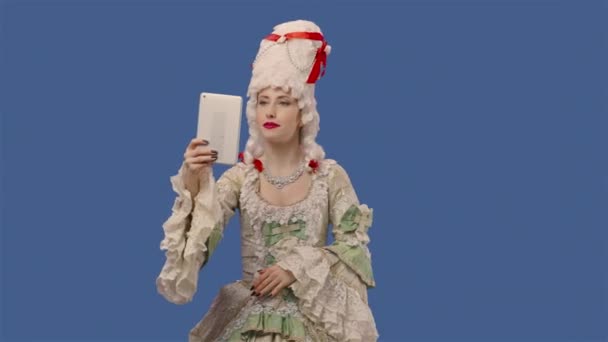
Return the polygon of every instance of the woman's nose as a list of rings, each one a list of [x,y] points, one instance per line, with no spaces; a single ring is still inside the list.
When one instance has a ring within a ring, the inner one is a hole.
[[[274,118],[276,116],[275,113],[274,108],[269,108],[266,113],[266,117],[270,118]]]

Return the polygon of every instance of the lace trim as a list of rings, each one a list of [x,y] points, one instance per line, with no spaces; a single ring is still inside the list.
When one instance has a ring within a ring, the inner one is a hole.
[[[327,177],[329,173],[330,166],[336,163],[334,160],[327,159],[320,162],[319,167],[316,172],[312,174],[312,184],[306,197],[302,200],[289,206],[277,206],[269,203],[262,198],[258,193],[257,184],[259,183],[260,173],[255,169],[253,165],[248,165],[245,175],[245,179],[241,191],[240,197],[241,209],[248,216],[250,224],[253,230],[253,237],[255,241],[255,252],[258,262],[258,267],[262,268],[265,264],[264,261],[268,251],[263,242],[262,226],[266,223],[277,222],[282,225],[286,224],[291,220],[301,220],[305,222],[308,229],[318,229],[321,225],[321,221],[322,215],[315,214],[320,206],[321,208],[327,203],[328,193],[328,188]],[[313,239],[309,241],[301,241],[301,243],[312,244],[317,243]],[[314,236],[314,232],[309,232],[308,237]]]
[[[290,270],[298,280],[289,286],[299,299],[298,303],[301,313],[310,320],[320,325],[330,336],[340,341],[376,341],[378,336],[373,316],[368,305],[355,289],[336,277],[331,268],[330,259],[326,258],[325,251],[312,247],[296,247],[290,255],[277,263],[282,268]],[[341,272],[348,272],[344,268]]]
[[[296,303],[287,301],[281,302],[285,304],[277,308],[274,307],[274,305],[259,301],[244,308],[238,315],[226,328],[219,341],[224,342],[229,341],[230,337],[238,330],[242,329],[250,315],[263,313],[268,314],[276,314],[285,317],[291,316],[291,317],[305,322],[306,318],[301,314]],[[308,332],[306,332],[305,342],[314,342],[310,337]]]
[[[306,216],[316,216],[311,214],[311,210],[315,208],[314,204],[326,199],[327,194],[326,190],[327,186],[327,182],[319,181],[321,178],[325,178],[329,173],[329,166],[335,161],[329,160],[323,160],[320,164],[319,170],[312,174],[312,184],[306,197],[300,201],[288,206],[276,206],[266,201],[258,192],[259,172],[250,165],[247,171],[241,194],[241,198],[242,208],[248,211],[253,224],[263,221],[268,222],[277,222],[281,224],[286,224],[291,217],[295,216],[302,219]]]

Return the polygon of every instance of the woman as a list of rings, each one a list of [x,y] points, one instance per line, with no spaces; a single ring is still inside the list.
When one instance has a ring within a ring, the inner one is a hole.
[[[163,225],[165,235],[160,248],[166,251],[166,261],[157,280],[158,291],[170,302],[181,304],[191,301],[196,289],[199,271],[211,257],[227,223],[237,208],[240,212],[243,279],[223,287],[206,315],[190,332],[190,341],[375,341],[378,336],[373,316],[367,302],[367,288],[375,286],[372,272],[367,230],[371,226],[372,210],[360,204],[345,170],[333,160],[324,158],[324,150],[314,141],[320,126],[314,95],[314,84],[321,76],[330,49],[317,25],[309,21],[297,20],[275,26],[273,33],[262,40],[253,68],[251,81],[248,90],[247,116],[250,136],[240,162],[226,171],[216,183],[212,173],[212,165],[218,156],[203,139],[193,139],[184,153],[184,162],[171,182],[177,197],[170,217]],[[334,242],[328,246],[326,241],[328,226],[331,222]]]

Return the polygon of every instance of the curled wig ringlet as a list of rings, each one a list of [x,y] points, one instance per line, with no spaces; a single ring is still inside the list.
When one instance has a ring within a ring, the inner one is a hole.
[[[273,30],[273,34],[281,36],[277,41],[263,39],[255,59],[252,65],[252,76],[247,93],[248,99],[246,107],[246,115],[249,128],[249,136],[243,155],[244,163],[250,164],[263,154],[264,150],[259,129],[256,122],[256,113],[257,97],[260,91],[268,87],[279,88],[286,92],[291,91],[291,96],[298,100],[298,106],[301,112],[303,125],[300,129],[300,143],[306,159],[307,164],[312,160],[322,160],[326,156],[322,147],[316,143],[316,138],[320,128],[320,119],[314,94],[315,90],[315,83],[306,83],[314,64],[318,51],[324,45],[321,41],[309,39],[285,39],[284,35],[294,32],[313,32],[322,34],[320,28],[311,21],[296,20],[276,25]],[[327,56],[331,50],[331,47],[327,44],[323,50]]]

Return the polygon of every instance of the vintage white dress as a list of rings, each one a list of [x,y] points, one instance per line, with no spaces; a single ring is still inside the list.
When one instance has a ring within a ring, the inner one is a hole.
[[[164,237],[159,247],[166,252],[166,260],[156,282],[159,293],[172,303],[183,304],[190,302],[195,294],[200,270],[212,255],[223,234],[223,229],[238,207],[240,211],[242,270],[242,280],[223,286],[206,315],[189,333],[190,341],[377,341],[378,334],[373,316],[367,302],[367,288],[375,286],[371,265],[368,230],[372,222],[372,210],[365,205],[361,205],[345,170],[333,160],[323,159],[312,174],[312,184],[306,198],[290,206],[275,206],[265,201],[259,194],[259,171],[253,166],[240,162],[229,169],[216,181],[209,171],[194,202],[182,179],[185,163],[181,166],[177,174],[171,177],[172,186],[177,195],[170,216],[163,225]],[[258,270],[276,264],[294,274],[296,281],[274,298],[251,297],[251,284]],[[332,224],[333,244],[326,245],[328,224]]]

